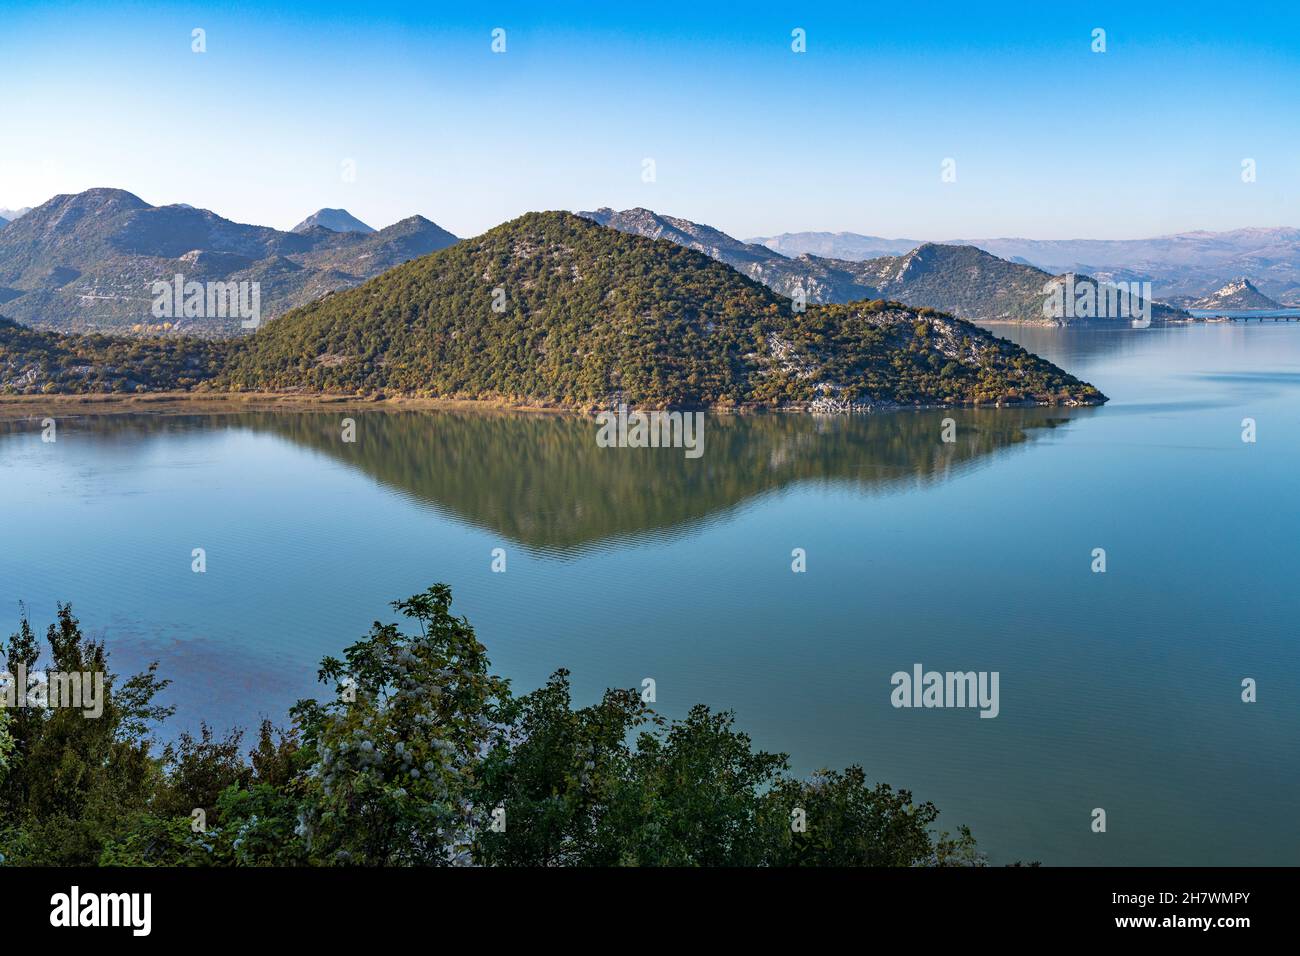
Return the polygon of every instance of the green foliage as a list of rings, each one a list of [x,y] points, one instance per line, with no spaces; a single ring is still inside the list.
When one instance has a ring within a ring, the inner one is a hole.
[[[931,859],[934,849],[929,829],[939,815],[932,803],[914,804],[909,791],[894,791],[887,783],[871,787],[862,768],[854,765],[843,772],[821,771],[808,780],[783,780],[773,791],[773,800],[778,806],[802,809],[808,822],[807,829],[798,833],[787,828],[778,845],[773,863],[796,866],[913,866]]]
[[[198,739],[185,731],[180,734],[176,743],[167,745],[162,754],[165,777],[151,805],[153,812],[165,816],[190,816],[195,808],[202,809],[209,822],[217,821],[218,799],[227,788],[245,786],[251,781],[251,770],[244,760],[241,748],[243,733],[234,729],[222,740],[215,739],[212,730],[203,722]]]
[[[0,394],[54,394],[129,393],[190,389],[214,377],[230,344],[179,336],[151,338],[129,338],[92,334],[62,334],[29,329],[0,317]]]
[[[205,725],[155,753],[149,727],[170,713],[152,701],[165,684],[151,670],[121,682],[109,669],[103,646],[84,638],[68,606],[47,633],[52,669],[100,671],[109,691],[99,719],[68,708],[0,710],[0,862],[35,865],[176,866],[424,865],[567,866],[844,866],[983,865],[972,835],[964,827],[956,838],[931,833],[939,811],[883,784],[870,786],[860,766],[801,780],[787,775],[787,756],[757,750],[728,714],[697,705],[680,721],[661,718],[632,690],[609,690],[597,704],[574,709],[567,671],[558,670],[542,688],[518,698],[490,669],[485,649],[466,620],[452,615],[450,589],[437,585],[394,606],[410,622],[413,633],[376,621],[368,635],[321,665],[320,677],[334,692],[328,701],[302,700],[293,709],[294,729],[278,732],[265,720],[246,761],[238,730],[219,738]],[[33,667],[40,656],[38,643],[25,618],[5,649],[8,665]]]
[[[777,782],[787,765],[786,755],[753,750],[749,736],[735,730],[732,713],[713,713],[704,705],[695,705],[684,720],[673,722],[664,733],[644,733],[639,737],[633,776],[614,821],[622,852],[620,862],[641,865],[696,866],[750,866],[768,863],[771,832],[780,830],[785,818],[775,826],[763,791]]]
[[[561,669],[540,689],[512,702],[502,718],[513,730],[489,752],[480,769],[476,797],[482,806],[504,808],[507,814],[505,831],[480,830],[476,850],[479,861],[493,865],[555,866],[564,865],[608,865],[620,862],[623,856],[622,839],[613,839],[616,815],[627,812],[628,785],[634,778],[634,755],[628,743],[630,733],[649,722],[662,724],[634,691],[609,690],[597,705],[572,710],[568,672]]]
[[[14,742],[9,730],[9,717],[7,709],[0,709],[0,787],[3,787],[4,781],[9,770],[11,757],[14,747]]]
[[[131,814],[145,811],[160,783],[160,765],[150,754],[149,727],[172,713],[153,700],[168,684],[157,677],[154,668],[122,681],[109,668],[105,646],[84,637],[70,607],[62,604],[46,635],[49,670],[101,676],[103,683],[103,710],[98,717],[87,717],[79,707],[17,707],[7,717],[13,744],[9,771],[0,782],[0,851],[9,863],[33,865],[94,865],[105,842],[120,831]],[[16,675],[20,663],[30,675],[42,657],[40,645],[26,618],[4,648],[5,671]]]
[[[99,866],[147,867],[162,866],[204,866],[210,863],[209,847],[203,843],[202,834],[194,832],[189,818],[169,818],[143,813],[133,818],[127,828],[117,837],[106,841],[97,861]]]
[[[508,694],[507,682],[488,673],[486,652],[466,620],[450,615],[451,591],[442,584],[393,606],[419,624],[419,635],[402,634],[396,625],[375,623],[369,636],[345,650],[345,660],[324,659],[319,678],[335,685],[336,698],[324,704],[302,701],[292,711],[301,730],[306,760],[311,762],[304,788],[304,812],[299,832],[315,861],[364,865],[436,865],[467,860],[473,832],[482,814],[470,802],[470,784],[482,749],[494,745],[502,729],[493,718]]]

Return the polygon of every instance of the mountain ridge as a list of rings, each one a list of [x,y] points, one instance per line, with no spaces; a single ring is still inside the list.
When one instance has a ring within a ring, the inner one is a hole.
[[[1275,227],[1249,227],[1222,231],[1200,230],[1165,234],[1144,239],[1102,240],[1083,239],[1039,240],[1017,237],[942,240],[945,245],[973,245],[1007,260],[1028,263],[1055,274],[1074,272],[1089,274],[1103,281],[1151,281],[1159,299],[1171,301],[1202,297],[1218,289],[1224,275],[1250,275],[1263,293],[1281,301],[1300,301],[1300,227],[1279,226]],[[851,261],[870,257],[855,254],[856,247],[892,241],[852,232],[830,233],[806,232],[754,238],[748,242],[773,244],[788,256],[810,251]],[[837,244],[826,237],[838,237]]]
[[[153,206],[125,190],[98,188],[55,197],[0,230],[0,308],[11,318],[33,326],[64,331],[122,331],[156,322],[151,313],[153,283],[171,281],[176,274],[198,282],[258,282],[263,321],[328,293],[356,285],[394,265],[455,243],[456,237],[419,215],[372,233],[336,233],[316,225],[302,234],[232,222],[214,213],[181,205]],[[184,321],[187,328],[199,334],[231,334],[239,331],[239,319],[196,318]]]
[[[655,239],[667,239],[708,254],[786,296],[804,295],[809,303],[831,303],[880,298],[938,310],[978,324],[1128,324],[1146,305],[1140,296],[1125,295],[1123,314],[1085,316],[1062,310],[1062,314],[1047,314],[1052,295],[1066,279],[1027,264],[1010,262],[971,245],[923,243],[905,253],[859,261],[825,258],[807,253],[791,258],[762,245],[738,241],[717,229],[640,208],[620,212],[607,208],[578,214],[609,227]],[[1190,320],[1190,316],[1178,309],[1153,302],[1150,317],[1157,322]],[[1071,285],[1092,286],[1094,299],[1103,298],[1103,287],[1089,274],[1072,275]]]

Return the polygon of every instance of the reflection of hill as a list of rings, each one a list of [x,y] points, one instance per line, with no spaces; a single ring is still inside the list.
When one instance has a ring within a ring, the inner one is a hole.
[[[756,496],[806,480],[845,482],[871,492],[952,477],[991,453],[1027,440],[1030,428],[1055,426],[1065,421],[1060,410],[1028,409],[951,412],[914,412],[819,419],[787,415],[709,416],[706,421],[703,458],[687,460],[680,449],[622,449],[597,447],[592,419],[506,415],[397,413],[357,416],[357,442],[343,444],[337,415],[266,415],[247,422],[356,465],[377,479],[451,513],[535,549],[577,550],[613,537],[674,530],[721,514]],[[940,442],[941,420],[948,414],[958,421],[956,444]]]
[[[67,423],[69,428],[93,427],[98,437],[207,428],[245,428],[277,435],[346,463],[457,518],[502,535],[531,549],[568,551],[587,548],[614,537],[683,531],[693,524],[719,516],[760,495],[806,481],[839,482],[873,495],[952,478],[996,453],[1030,440],[1034,429],[1055,427],[1090,411],[1031,408],[905,412],[821,418],[802,415],[707,416],[702,459],[687,460],[680,449],[622,449],[597,447],[593,418],[442,412],[246,413],[216,416],[110,416]],[[342,442],[340,421],[347,414],[356,420],[356,443]],[[943,417],[957,420],[956,443],[940,442]]]

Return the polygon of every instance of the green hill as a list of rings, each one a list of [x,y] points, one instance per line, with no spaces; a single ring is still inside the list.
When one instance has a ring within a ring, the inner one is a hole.
[[[305,390],[369,394],[379,392],[591,408],[620,399],[642,407],[711,406],[825,407],[1007,403],[1096,404],[1106,400],[1097,390],[1017,346],[951,316],[879,301],[817,306],[795,313],[791,301],[703,254],[672,244],[612,230],[567,212],[532,213],[292,312],[266,325],[234,349],[219,385],[248,390]]]

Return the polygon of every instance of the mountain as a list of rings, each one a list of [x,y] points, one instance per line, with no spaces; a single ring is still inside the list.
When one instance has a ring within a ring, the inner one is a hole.
[[[698,251],[601,226],[588,218],[561,212],[530,213],[477,237],[391,270],[365,284],[290,312],[238,343],[216,387],[240,390],[314,390],[350,394],[393,393],[572,407],[607,407],[619,400],[642,407],[822,407],[1012,403],[1097,404],[1106,400],[1098,391],[1019,347],[956,318],[882,302],[813,306],[799,312],[791,301]]]
[[[1186,308],[1201,310],[1269,310],[1282,308],[1279,303],[1264,295],[1245,277],[1238,277],[1224,285],[1212,294],[1191,300],[1186,303]]]
[[[1159,298],[1208,295],[1221,284],[1223,275],[1250,275],[1265,295],[1284,301],[1300,301],[1300,229],[1283,227],[1242,229],[1225,232],[1196,231],[1136,240],[1072,240],[1050,241],[1014,239],[986,239],[974,243],[998,256],[1019,255],[1043,268],[1055,271],[1085,271],[1108,280],[1150,280]]]
[[[861,286],[839,263],[810,256],[791,259],[762,245],[742,242],[712,227],[638,208],[620,211],[604,207],[597,210],[577,214],[615,230],[652,239],[663,239],[705,254],[730,266],[750,278],[763,283],[783,295],[793,296],[801,287],[809,302],[844,302],[875,297],[872,289]]]
[[[31,211],[31,207],[23,207],[15,210],[5,209],[0,209],[0,218],[8,221],[12,221],[20,218],[27,213]]]
[[[263,321],[331,292],[354,286],[392,266],[450,245],[457,238],[419,215],[370,234],[334,232],[316,225],[299,234],[232,222],[208,211],[177,204],[158,208],[121,189],[93,189],[76,195],[59,195],[0,230],[0,307],[7,316],[28,325],[67,331],[120,330],[178,325],[195,334],[216,335],[239,332],[240,318],[197,317],[161,320],[151,315],[154,283],[182,275],[186,281],[258,283]]]
[[[1130,296],[1085,274],[1053,275],[1035,267],[1005,260],[973,246],[926,243],[901,256],[883,257],[845,266],[861,285],[873,287],[881,297],[948,312],[972,322],[989,324],[1012,323],[1063,325],[1128,324],[1142,313],[1147,303],[1137,294]],[[1107,310],[1061,309],[1049,314],[1054,292],[1068,286],[1071,303],[1086,293],[1097,303],[1110,291],[1122,307]],[[1151,303],[1151,319],[1155,324],[1188,319],[1186,312],[1158,303]]]
[[[890,239],[847,232],[801,232],[746,239],[746,243],[762,245],[771,250],[791,258],[806,254],[824,258],[857,261],[904,253],[923,244],[921,240],[903,239]]]
[[[11,221],[0,215],[0,228],[2,228]]]
[[[1033,266],[1006,261],[972,246],[925,243],[899,256],[886,256],[860,261],[824,258],[806,253],[791,259],[763,245],[743,243],[713,228],[639,208],[620,212],[606,208],[579,214],[609,227],[654,239],[664,239],[710,255],[788,297],[803,289],[810,303],[832,303],[871,299],[885,299],[943,311],[973,323],[1094,324],[1126,324],[1144,306],[1141,297],[1127,299],[1123,314],[1115,317],[1063,315],[1049,317],[1043,313],[1051,291],[1066,281]],[[1187,320],[1186,312],[1157,304],[1152,308],[1152,321]],[[1105,291],[1092,276],[1080,275],[1069,277],[1071,288]]]
[[[1218,287],[1224,275],[1251,275],[1264,294],[1285,302],[1300,302],[1300,230],[1293,227],[1244,228],[1225,232],[1195,231],[1134,240],[1039,240],[1020,238],[997,238],[946,240],[946,244],[975,246],[1005,259],[1030,264],[1055,274],[1071,272],[1089,274],[1105,282],[1151,281],[1156,298],[1169,301],[1205,296]],[[850,233],[805,233],[787,233],[764,242],[789,255],[809,253],[847,260],[867,259],[882,254],[869,251],[877,244],[892,241]]]
[[[333,232],[355,232],[368,234],[376,232],[374,228],[357,219],[344,209],[334,209],[324,208],[319,210],[293,228],[292,232],[299,233],[307,232],[313,227],[318,226]]]

